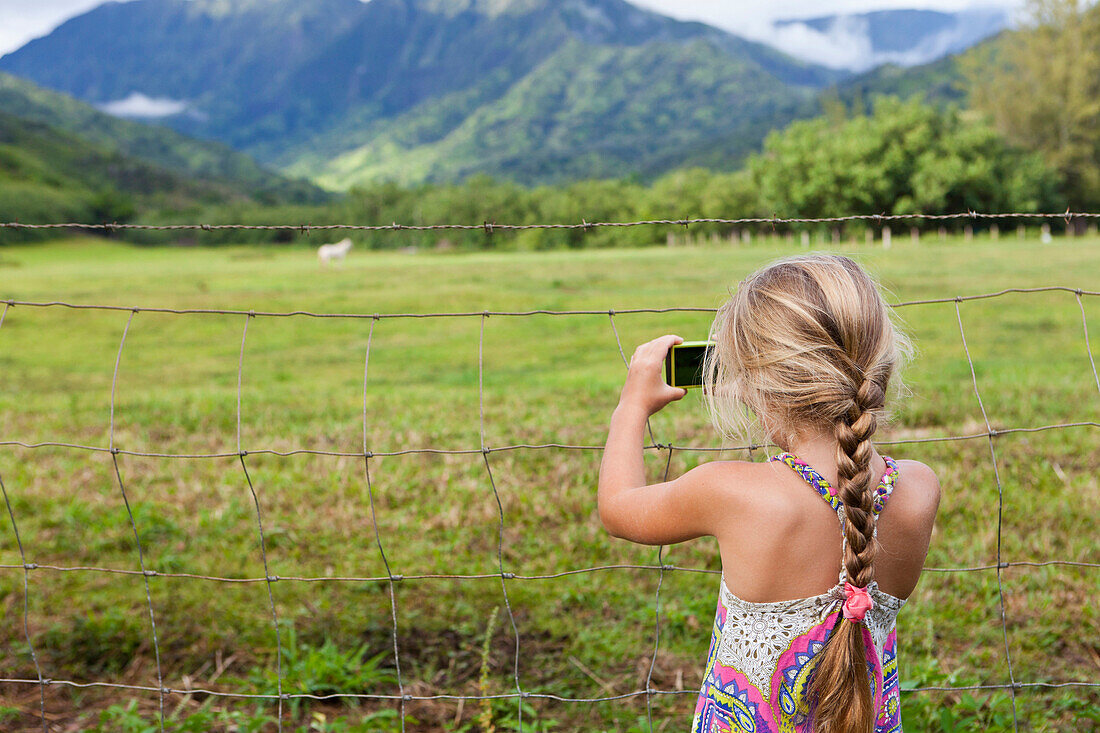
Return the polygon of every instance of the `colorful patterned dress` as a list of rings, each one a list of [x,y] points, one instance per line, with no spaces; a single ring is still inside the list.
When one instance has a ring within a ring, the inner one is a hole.
[[[781,602],[760,603],[743,601],[732,594],[722,579],[714,628],[703,681],[694,716],[692,733],[809,733],[813,730],[806,695],[807,681],[818,656],[838,620],[844,597],[845,572],[842,568],[838,585],[820,596]],[[895,619],[905,601],[885,593],[872,580],[867,589],[875,604],[865,616],[862,626],[876,715],[875,733],[897,733],[901,731]],[[782,461],[799,473],[837,513],[843,526],[843,510],[834,488],[813,468],[786,452],[770,459]],[[874,510],[876,521],[892,491],[897,477],[897,465],[891,458],[885,457],[887,469],[875,491]]]

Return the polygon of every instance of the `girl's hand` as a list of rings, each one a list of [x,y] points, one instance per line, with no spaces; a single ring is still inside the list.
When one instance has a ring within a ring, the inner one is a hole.
[[[635,406],[644,411],[647,417],[655,413],[671,402],[682,399],[687,393],[686,389],[674,388],[665,383],[662,374],[664,361],[671,347],[675,344],[683,343],[683,339],[675,335],[666,335],[641,345],[636,349],[630,361],[628,373],[620,398],[619,406]]]

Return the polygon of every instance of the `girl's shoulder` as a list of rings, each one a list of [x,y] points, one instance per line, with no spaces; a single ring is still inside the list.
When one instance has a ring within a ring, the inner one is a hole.
[[[736,512],[745,510],[751,506],[759,507],[772,504],[780,497],[773,491],[766,490],[780,484],[774,462],[726,460],[716,460],[703,463],[685,474],[684,478],[701,487],[706,487],[714,498],[721,498],[723,505]]]
[[[892,499],[896,501],[899,493],[904,502],[911,510],[930,519],[934,517],[938,508],[941,496],[941,489],[938,477],[930,467],[919,461],[913,460],[897,459],[898,476],[896,481]]]
[[[915,564],[908,570],[915,584],[933,533],[941,495],[940,484],[935,472],[928,466],[916,460],[897,460],[898,474],[890,499],[879,518],[880,542],[889,549],[898,553],[905,551],[906,556],[911,556]]]

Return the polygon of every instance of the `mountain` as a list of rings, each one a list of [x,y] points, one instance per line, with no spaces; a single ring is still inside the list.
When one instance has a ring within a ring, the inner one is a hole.
[[[25,80],[0,72],[0,110],[11,117],[52,129],[55,135],[66,134],[77,139],[82,146],[91,146],[104,153],[113,153],[162,171],[180,179],[190,179],[232,196],[284,202],[314,202],[325,198],[324,193],[308,182],[291,180],[259,165],[253,159],[222,144],[196,140],[164,127],[115,118],[69,96],[39,87]]]
[[[138,0],[100,6],[0,59],[0,68],[106,108],[161,114],[160,122],[188,135],[221,141],[266,163],[340,187],[383,178],[406,182],[455,180],[480,171],[533,184],[579,177],[656,173],[716,143],[715,161],[734,162],[761,140],[761,133],[842,75],[702,24],[676,21],[618,0],[318,0]],[[80,66],[56,63],[58,58],[81,58]]]
[[[803,19],[782,20],[774,23],[769,43],[795,57],[834,68],[863,71],[885,64],[908,66],[925,64],[950,54],[958,53],[991,36],[998,34],[1010,25],[1010,12],[1003,8],[976,8],[955,12],[944,12],[925,10],[888,10],[865,13],[833,15]]]

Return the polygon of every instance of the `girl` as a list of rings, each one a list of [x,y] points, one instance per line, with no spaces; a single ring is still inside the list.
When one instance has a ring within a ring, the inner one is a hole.
[[[664,336],[637,348],[612,419],[599,476],[598,502],[601,521],[612,535],[644,544],[671,544],[702,536],[717,537],[722,561],[722,578],[712,639],[691,731],[854,733],[901,731],[894,618],[919,581],[939,501],[938,479],[924,464],[881,456],[871,441],[884,411],[888,384],[910,350],[907,339],[892,326],[886,305],[870,277],[851,258],[813,254],[782,260],[748,277],[718,313],[711,331],[716,344],[705,364],[705,398],[716,426],[728,437],[748,426],[743,407],[752,411],[764,435],[784,451],[767,462],[717,461],[703,464],[672,481],[646,486],[642,448],[646,418],[687,393],[664,384],[660,366],[678,336]]]

